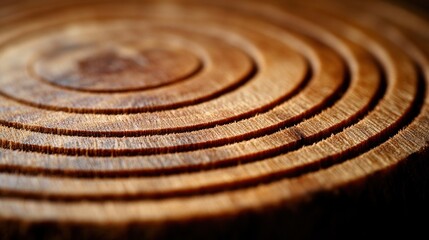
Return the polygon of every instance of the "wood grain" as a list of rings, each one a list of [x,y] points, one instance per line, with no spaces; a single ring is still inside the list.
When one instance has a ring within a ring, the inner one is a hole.
[[[340,233],[362,229],[360,221],[369,233],[376,222],[380,234],[401,216],[426,210],[424,201],[429,200],[428,156],[429,134],[429,97],[427,89],[429,74],[429,24],[426,17],[389,2],[379,1],[191,1],[44,1],[0,2],[0,230],[5,238],[104,238],[108,239],[139,238],[281,238],[338,237]]]

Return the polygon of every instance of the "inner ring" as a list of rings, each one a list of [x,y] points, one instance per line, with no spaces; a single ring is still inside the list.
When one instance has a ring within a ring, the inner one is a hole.
[[[94,42],[83,44],[81,43],[56,46],[36,56],[30,64],[29,70],[32,75],[49,83],[57,86],[80,91],[95,92],[119,92],[150,89],[170,84],[190,77],[198,72],[202,66],[202,61],[192,53],[186,50],[170,46],[146,46],[142,47],[140,43],[136,42],[128,42],[101,44]]]

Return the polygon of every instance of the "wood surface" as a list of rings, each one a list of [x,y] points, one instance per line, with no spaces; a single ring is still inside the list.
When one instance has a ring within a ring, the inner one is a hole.
[[[406,217],[425,212],[429,193],[429,91],[429,22],[423,12],[385,1],[272,1],[60,1],[43,0],[39,1],[4,1],[0,3],[0,231],[3,239],[22,238],[104,239],[143,238],[294,238],[333,237],[354,231],[356,236],[363,236],[376,229],[383,235],[387,229],[392,235]]]

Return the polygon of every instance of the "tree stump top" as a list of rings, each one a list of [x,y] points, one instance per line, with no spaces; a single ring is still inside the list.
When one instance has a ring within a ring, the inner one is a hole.
[[[307,227],[324,223],[313,216],[314,210],[339,212],[328,207],[340,201],[352,209],[358,198],[368,200],[373,196],[388,202],[398,194],[408,194],[395,183],[406,180],[400,170],[415,171],[427,168],[429,137],[429,98],[427,88],[429,76],[429,24],[425,16],[389,2],[377,1],[118,1],[42,1],[0,2],[0,224],[12,237],[53,236],[91,236],[103,233],[107,237],[140,236],[149,238],[170,237],[182,230],[194,238],[209,232],[216,236],[226,236],[246,226],[246,215],[258,223],[254,229],[284,228],[300,237],[304,230],[292,227],[294,220]],[[282,211],[282,224],[276,224],[275,211]],[[428,192],[423,183],[416,188]],[[325,204],[322,195],[332,199]]]

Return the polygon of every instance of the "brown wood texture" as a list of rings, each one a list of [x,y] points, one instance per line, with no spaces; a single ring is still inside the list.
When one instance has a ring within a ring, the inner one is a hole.
[[[306,238],[336,235],[350,230],[361,236],[377,228],[395,233],[395,222],[410,213],[424,212],[429,193],[428,175],[429,117],[429,22],[425,16],[390,2],[377,1],[103,1],[7,1],[0,3],[0,230],[3,238],[143,238]]]

